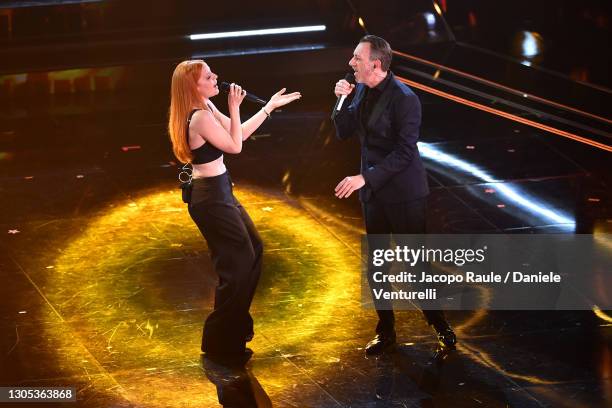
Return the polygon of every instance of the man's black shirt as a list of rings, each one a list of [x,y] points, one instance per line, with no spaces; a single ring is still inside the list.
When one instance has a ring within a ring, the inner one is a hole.
[[[373,109],[390,79],[391,78],[390,71],[388,71],[386,77],[376,87],[372,88],[366,87],[365,91],[364,102],[360,111],[359,118],[364,127],[366,127],[367,122],[371,115]]]

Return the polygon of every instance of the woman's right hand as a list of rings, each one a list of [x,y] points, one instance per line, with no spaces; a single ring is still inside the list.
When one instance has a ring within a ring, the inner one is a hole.
[[[245,91],[238,85],[234,83],[230,83],[230,88],[228,94],[228,106],[230,111],[238,110],[240,105],[244,99],[246,95],[246,91]]]

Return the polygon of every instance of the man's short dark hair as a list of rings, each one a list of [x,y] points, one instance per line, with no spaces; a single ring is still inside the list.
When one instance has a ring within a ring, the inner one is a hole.
[[[392,51],[390,46],[388,42],[382,38],[374,35],[366,35],[360,39],[360,43],[366,42],[370,43],[371,54],[370,55],[370,60],[373,61],[377,59],[381,61],[381,67],[382,71],[386,71],[390,68],[392,57]]]

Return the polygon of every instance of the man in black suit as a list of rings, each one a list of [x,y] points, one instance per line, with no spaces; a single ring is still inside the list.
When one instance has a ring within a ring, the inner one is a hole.
[[[390,45],[380,37],[368,35],[361,39],[354,52],[349,64],[354,71],[356,86],[343,79],[337,82],[334,91],[337,96],[355,94],[348,107],[341,110],[334,118],[337,137],[342,140],[357,134],[361,143],[361,173],[344,178],[334,190],[338,198],[347,198],[358,189],[362,205],[367,234],[425,234],[426,198],[429,192],[426,174],[417,146],[421,116],[421,107],[419,99],[409,87],[399,81],[389,69],[392,56]],[[379,354],[396,344],[393,307],[381,307],[377,304],[378,323],[376,329],[376,337],[366,345],[366,354]],[[456,338],[441,310],[423,310],[426,320],[436,330],[441,345],[454,348]]]

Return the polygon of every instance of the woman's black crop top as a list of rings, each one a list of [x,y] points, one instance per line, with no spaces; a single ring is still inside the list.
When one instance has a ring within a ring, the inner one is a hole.
[[[192,150],[193,157],[192,164],[202,164],[214,161],[223,155],[223,152],[214,146],[210,142],[206,142],[201,146]],[[189,117],[187,122],[186,133],[187,142],[189,143],[189,126],[191,119],[193,115],[199,109],[195,109],[190,112]]]

